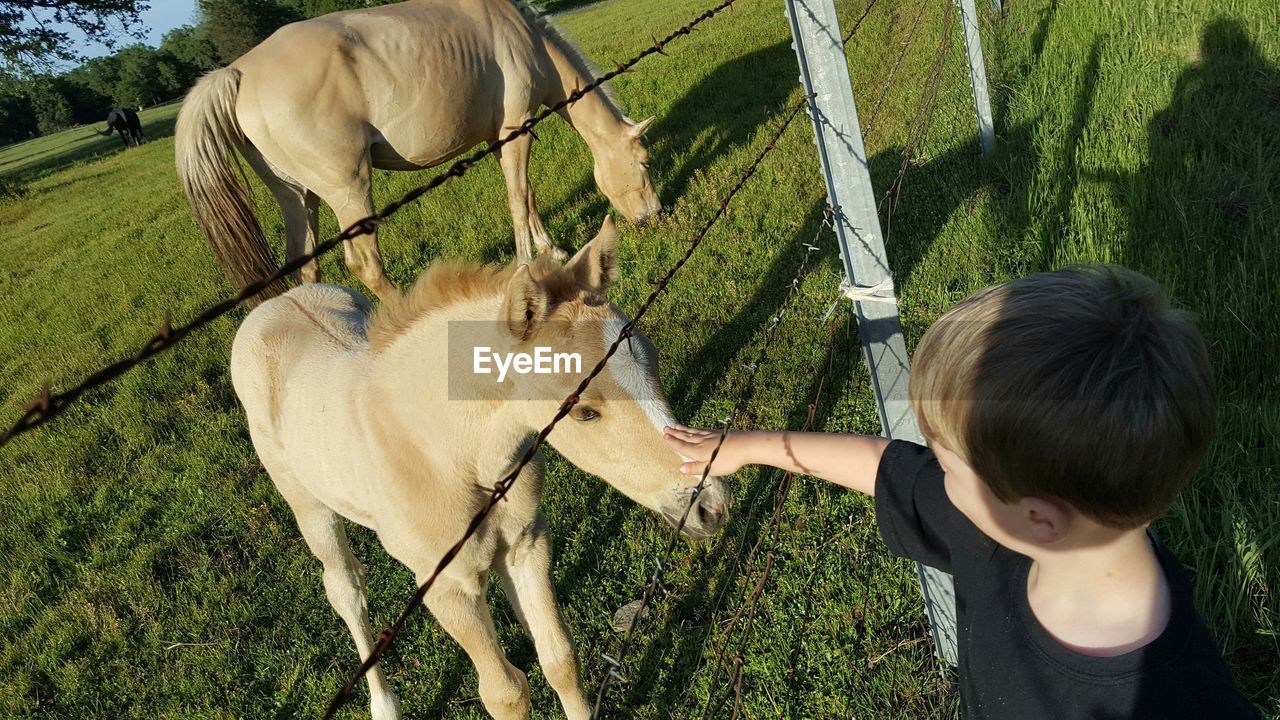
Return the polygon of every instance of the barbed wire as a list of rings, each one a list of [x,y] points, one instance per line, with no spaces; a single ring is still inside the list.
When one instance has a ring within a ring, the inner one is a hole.
[[[710,683],[704,717],[716,717],[731,693],[734,699],[730,719],[736,720],[742,709],[745,653],[753,631],[761,597],[777,560],[776,545],[781,532],[782,510],[794,482],[793,473],[786,473],[780,481],[772,516],[748,556],[744,566],[751,569],[767,537],[771,539],[762,571],[747,597],[727,623],[722,633],[723,640],[716,652],[717,669]],[[950,45],[950,29],[953,6],[947,2],[937,54],[913,121],[902,163],[895,181],[880,203],[881,209],[891,194],[896,199],[901,190],[915,148],[927,135],[935,108],[943,64]],[[733,667],[729,674],[725,692],[712,710],[714,687],[730,659],[725,652],[731,634],[740,624],[743,628],[736,651],[731,658]],[[822,386],[830,374],[836,327],[834,314],[829,329],[827,352],[828,372],[822,379],[801,432],[808,431],[812,424]],[[890,204],[887,222],[891,222],[896,203]]]
[[[748,559],[745,552],[749,533],[744,531],[738,538],[737,546],[734,550],[732,565],[727,577],[737,577],[739,568],[743,566],[744,559]],[[759,483],[746,506],[751,509],[742,523],[743,528],[751,528],[756,515],[761,508],[758,504],[759,497],[766,488],[764,483]],[[732,584],[726,582],[718,594],[708,616],[713,619],[718,616],[727,598]],[[815,246],[819,244],[823,229],[832,227],[831,222],[832,216],[828,207],[824,212],[823,218],[810,244]],[[711,631],[703,641],[700,655],[705,656],[716,635]],[[693,687],[692,683],[686,687],[684,696],[688,698]],[[701,669],[701,665],[691,673],[695,674]],[[719,549],[719,545],[710,554],[714,555]]]
[[[913,120],[907,142],[903,149],[902,159],[898,173],[892,185],[886,190],[877,207],[878,211],[884,211],[886,203],[889,203],[884,225],[884,239],[888,243],[892,230],[892,222],[905,180],[915,152],[925,140],[931,127],[947,53],[951,44],[951,27],[955,5],[948,0],[944,0],[946,7],[944,13],[938,50]]]
[[[750,607],[744,626],[744,633],[737,652],[732,657],[734,668],[730,673],[726,687],[732,689],[735,700],[733,713],[736,718],[741,702],[741,684],[745,649],[754,625],[757,602],[768,580],[776,559],[776,547],[782,522],[782,512],[794,482],[795,473],[785,472],[776,488],[771,517],[766,522],[766,526],[747,556],[744,567],[752,567],[766,539],[772,535],[763,570],[748,597],[726,624],[722,634],[723,641],[716,650],[717,667],[709,683],[708,701],[704,709],[704,717],[716,717],[723,702],[717,704],[715,712],[711,712],[713,690],[728,661],[725,651],[730,636]],[[824,352],[824,361],[820,366],[826,369],[818,378],[817,386],[807,409],[806,419],[798,432],[809,432],[814,425],[817,410],[827,383],[833,373],[836,332],[843,310],[837,310],[828,320],[828,337]]]
[[[165,311],[159,330],[133,355],[105,366],[66,390],[52,394],[49,384],[25,407],[23,413],[0,437],[0,448],[15,437],[42,425],[65,412],[66,408],[87,391],[110,382],[181,341],[192,333],[228,313],[242,303],[286,278],[306,264],[329,252],[344,242],[373,232],[400,209],[437,187],[464,174],[484,158],[524,135],[533,135],[533,128],[539,123],[580,99],[651,55],[663,53],[667,44],[692,32],[697,26],[733,5],[737,0],[723,0],[629,59],[581,88],[576,88],[567,97],[526,120],[505,136],[451,165],[446,171],[387,205],[380,211],[353,223],[340,233],[316,245],[312,250],[286,262],[273,273],[245,286],[233,296],[206,309],[185,325],[172,328],[170,312]]]
[[[914,19],[894,64],[887,75],[880,94],[877,99],[869,116],[867,123],[862,132],[864,140],[869,136],[873,129],[883,103],[886,98],[894,78],[905,58],[927,8],[930,0],[922,0],[919,10]]]
[[[855,22],[849,32],[842,38],[842,45],[847,45],[850,41],[857,33],[862,23],[870,13],[879,0],[870,0],[863,12]]]
[[[721,431],[678,525],[673,529],[662,555],[657,561],[649,582],[642,595],[640,605],[627,629],[621,646],[615,657],[603,656],[609,666],[601,678],[595,704],[590,717],[594,720],[599,717],[608,689],[614,681],[623,682],[621,668],[633,643],[636,629],[641,623],[648,607],[661,584],[668,564],[679,542],[679,533],[705,485],[709,472],[738,416],[744,411],[754,389],[755,378],[767,359],[767,353],[778,328],[801,284],[812,252],[819,249],[817,245],[807,243],[795,273],[777,310],[772,317],[754,361],[745,364],[748,372],[730,414],[720,421]],[[806,97],[779,127],[772,142],[777,140],[807,101]]]
[[[327,720],[348,700],[358,680],[367,673],[391,644],[407,619],[422,602],[437,578],[459,553],[494,508],[508,493],[522,470],[532,461],[543,442],[559,421],[565,417],[579,401],[581,394],[602,371],[623,342],[629,339],[641,320],[678,271],[687,263],[711,229],[726,213],[730,202],[753,176],[761,161],[776,148],[777,139],[808,101],[806,97],[793,107],[765,147],[740,175],[737,182],[720,201],[716,211],[691,239],[684,254],[661,278],[654,282],[655,286],[630,320],[622,327],[604,355],[563,402],[550,422],[540,430],[514,467],[491,490],[489,500],[472,519],[462,537],[446,551],[432,572],[411,597],[393,623],[381,632],[370,656],[364,660],[335,696],[323,716]],[[704,485],[705,473],[690,501],[690,508]],[[687,507],[677,527],[677,532],[684,527],[689,511]]]

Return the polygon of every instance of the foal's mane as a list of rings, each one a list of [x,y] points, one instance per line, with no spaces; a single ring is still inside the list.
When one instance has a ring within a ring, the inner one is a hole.
[[[419,321],[434,312],[467,301],[503,296],[518,264],[514,263],[508,266],[486,265],[460,260],[443,260],[434,263],[423,272],[407,292],[378,306],[365,327],[370,346],[374,352],[387,348]],[[528,265],[533,278],[548,292],[553,308],[575,300],[584,299],[584,293],[574,273],[557,261],[538,257]]]
[[[518,10],[536,27],[542,30],[547,37],[564,53],[577,71],[591,82],[603,75],[603,71],[584,53],[580,46],[563,31],[541,7],[528,0],[511,0]],[[627,116],[610,82],[605,82],[598,89],[599,93],[621,118]]]

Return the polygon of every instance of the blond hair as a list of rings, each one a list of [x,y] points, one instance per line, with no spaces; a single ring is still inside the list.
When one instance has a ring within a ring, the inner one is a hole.
[[[1140,273],[1120,267],[1095,265],[1041,273],[985,289],[957,304],[928,329],[916,349],[909,396],[926,438],[960,455],[1004,503],[1031,496],[1060,498],[1099,523],[1118,528],[1139,527],[1165,512],[1200,466],[1213,434],[1215,419],[1213,382],[1205,344],[1188,315],[1170,307],[1158,285]]]

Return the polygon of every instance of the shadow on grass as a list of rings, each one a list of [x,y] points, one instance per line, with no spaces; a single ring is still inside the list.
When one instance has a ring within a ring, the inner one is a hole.
[[[1255,581],[1240,580],[1258,573],[1257,567],[1280,567],[1280,543],[1266,538],[1277,520],[1274,471],[1280,464],[1275,438],[1280,429],[1280,380],[1272,360],[1280,341],[1280,256],[1277,251],[1275,191],[1280,182],[1280,67],[1266,59],[1241,21],[1217,18],[1202,29],[1198,58],[1178,75],[1170,103],[1148,123],[1148,162],[1133,172],[1105,174],[1129,207],[1128,237],[1121,262],[1154,278],[1170,292],[1175,304],[1193,311],[1209,346],[1219,402],[1219,433],[1202,476],[1183,493],[1183,500],[1163,525],[1187,550],[1187,560],[1205,576],[1197,581],[1197,597],[1204,612],[1217,614],[1218,642],[1231,650],[1230,658],[1246,694],[1273,713],[1280,703],[1278,657],[1269,619],[1276,612],[1277,579],[1263,574]],[[1224,528],[1238,537],[1256,538],[1256,547],[1250,552],[1237,541],[1215,546]]]

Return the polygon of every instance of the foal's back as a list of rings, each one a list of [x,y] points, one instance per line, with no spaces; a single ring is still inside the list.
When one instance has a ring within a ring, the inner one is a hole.
[[[279,297],[271,299],[251,312],[238,331],[232,347],[230,370],[234,386],[245,407],[251,428],[277,435],[290,429],[283,424],[288,417],[298,417],[297,412],[286,412],[286,406],[314,396],[315,385],[333,387],[335,367],[352,360],[368,348],[364,327],[371,306],[362,295],[344,287],[319,284],[308,284],[293,289]]]

